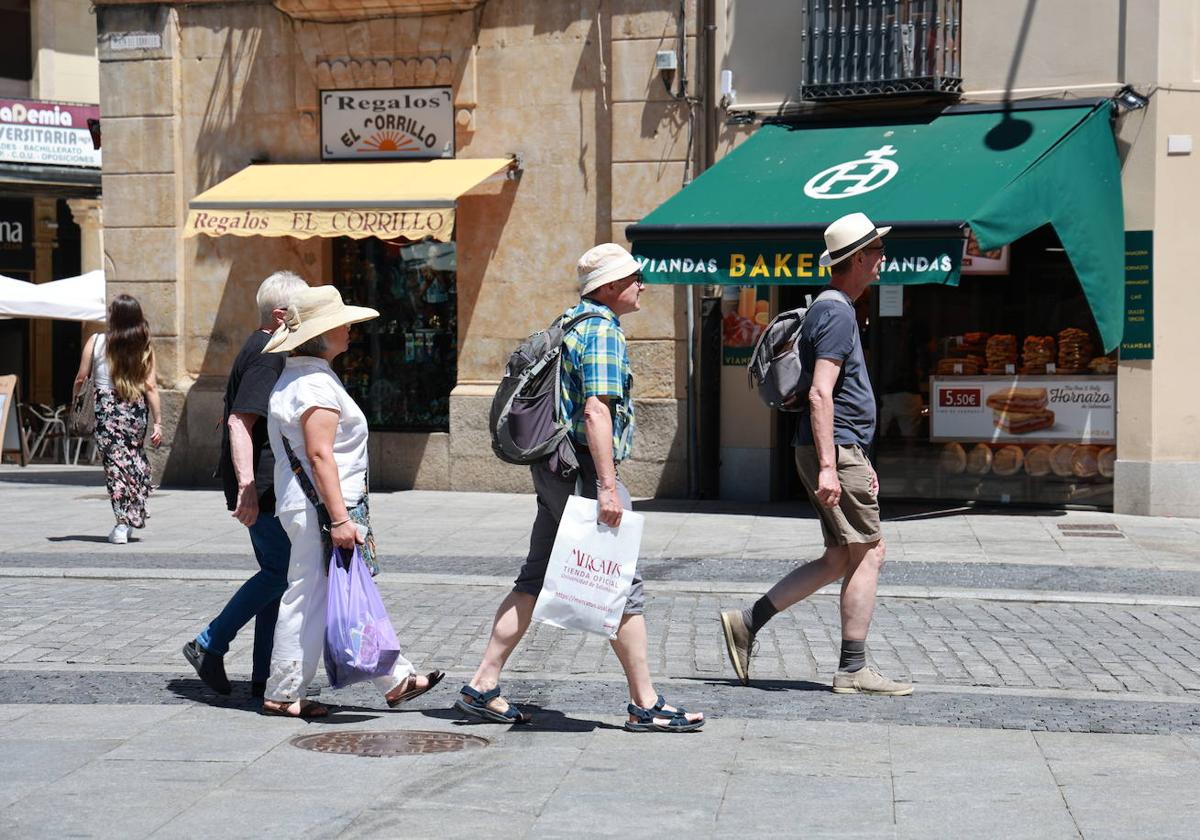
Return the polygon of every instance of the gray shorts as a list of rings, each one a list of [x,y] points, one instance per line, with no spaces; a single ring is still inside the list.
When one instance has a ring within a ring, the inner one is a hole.
[[[842,490],[839,505],[828,509],[817,500],[816,491],[818,485],[819,463],[815,446],[796,446],[795,453],[797,471],[821,522],[825,545],[833,547],[856,543],[872,543],[881,539],[881,524],[878,500],[871,490],[872,469],[868,458],[861,448],[855,445],[837,445],[836,450],[838,476]]]
[[[529,552],[514,584],[514,591],[536,596],[540,593],[561,517],[569,497],[575,493],[576,483],[574,479],[565,480],[542,464],[537,464],[530,467],[537,497],[537,514],[531,534]],[[587,450],[579,450],[579,456],[582,479],[582,495],[593,500],[597,497],[597,477],[594,464]],[[644,588],[640,572],[635,572],[624,611],[625,615],[640,615],[644,613]],[[617,492],[623,508],[633,510],[630,495],[618,475]]]

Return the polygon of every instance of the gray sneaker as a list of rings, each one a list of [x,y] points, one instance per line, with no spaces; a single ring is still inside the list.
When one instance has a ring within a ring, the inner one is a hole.
[[[740,681],[744,685],[749,685],[749,667],[754,635],[746,625],[741,610],[727,610],[720,613],[720,617],[729,658]]]
[[[832,689],[834,693],[848,694],[857,693],[890,696],[905,696],[913,693],[913,685],[895,681],[881,675],[871,665],[854,672],[837,672],[834,677]]]

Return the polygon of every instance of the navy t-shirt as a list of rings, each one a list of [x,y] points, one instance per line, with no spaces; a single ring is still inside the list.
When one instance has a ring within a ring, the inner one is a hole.
[[[841,369],[833,390],[834,428],[834,445],[857,444],[866,451],[874,440],[876,425],[876,403],[863,353],[854,307],[846,294],[837,291],[837,296],[816,301],[808,311],[800,334],[800,359],[805,370],[814,370],[817,358],[825,358],[841,362]],[[814,444],[809,411],[801,416],[793,443],[798,446]]]
[[[286,363],[287,353],[261,353],[271,336],[258,329],[247,340],[236,358],[228,379],[224,405],[222,445],[220,467],[228,510],[236,509],[237,479],[233,466],[229,439],[228,420],[232,413],[254,414],[259,417],[252,430],[253,455],[256,489],[259,497],[260,511],[274,514],[273,469],[274,463],[268,442],[267,427],[268,404],[271,393]]]

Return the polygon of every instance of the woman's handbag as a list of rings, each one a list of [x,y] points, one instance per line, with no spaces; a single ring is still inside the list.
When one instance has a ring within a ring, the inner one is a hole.
[[[321,535],[323,556],[330,557],[334,548],[331,535],[332,520],[324,503],[320,500],[312,481],[300,460],[285,437],[281,436],[290,467],[297,478],[306,498],[316,511]],[[357,504],[347,509],[348,516],[356,524],[364,543],[359,547],[365,564],[373,577],[379,573],[374,534],[370,526],[368,492],[364,481],[364,491]]]
[[[331,687],[336,688],[390,674],[400,653],[399,642],[378,590],[356,546],[352,551],[336,550],[330,554],[326,615],[324,660]]]
[[[87,377],[81,385],[78,392],[73,398],[67,424],[69,434],[76,437],[87,437],[93,435],[96,423],[95,402],[95,349],[99,341],[98,337],[93,341],[92,363]]]

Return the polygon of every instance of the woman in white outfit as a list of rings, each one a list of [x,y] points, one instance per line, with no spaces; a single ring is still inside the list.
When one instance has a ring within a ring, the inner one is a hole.
[[[268,433],[275,460],[276,513],[291,542],[288,587],[281,599],[263,708],[263,713],[306,718],[327,716],[326,706],[305,699],[306,689],[314,677],[324,647],[327,592],[327,571],[317,514],[290,462],[288,447],[309,478],[328,514],[333,545],[348,549],[363,541],[348,511],[359,503],[366,489],[368,428],[366,419],[329,365],[349,344],[349,325],[378,317],[376,309],[346,306],[336,288],[324,286],[300,291],[263,352],[292,352],[269,400]],[[424,693],[443,679],[440,670],[419,676],[409,661],[400,655],[391,674],[374,680],[390,708]]]

